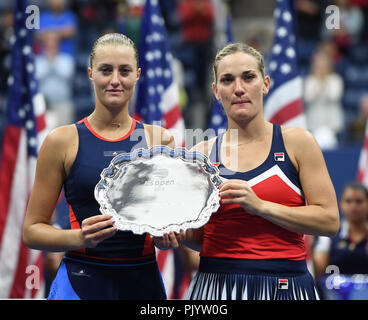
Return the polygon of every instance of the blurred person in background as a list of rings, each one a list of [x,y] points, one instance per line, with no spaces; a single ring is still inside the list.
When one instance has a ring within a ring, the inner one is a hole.
[[[362,144],[363,143],[365,134],[366,126],[368,118],[368,91],[367,93],[362,95],[359,101],[359,112],[357,116],[353,119],[351,123],[349,123],[348,128],[349,142]]]
[[[334,41],[333,39],[325,39],[319,42],[315,52],[319,52],[321,51],[327,54],[332,62],[333,67],[335,71],[341,74],[341,72],[343,69],[343,63],[344,57],[340,51],[339,50],[337,45]]]
[[[362,32],[362,39],[363,41],[367,41],[368,39],[368,1],[366,0],[351,0],[351,4],[361,9],[364,17],[364,24]]]
[[[35,60],[36,76],[39,82],[39,90],[45,97],[47,108],[46,118],[49,129],[52,129],[62,125],[74,123],[75,119],[75,112],[73,104],[73,82],[75,70],[76,46],[76,35],[78,30],[77,17],[69,8],[68,0],[47,0],[45,4],[47,9],[41,11],[40,16],[40,28],[35,34]]]
[[[352,5],[351,0],[335,0],[331,2],[339,8],[338,14],[339,20],[339,28],[329,28],[325,26],[322,30],[322,38],[328,38],[333,39],[337,45],[340,51],[344,54],[348,53],[351,46],[356,45],[360,41],[363,28],[364,24],[364,16],[362,11],[359,7]],[[326,19],[330,18],[326,14]]]
[[[305,107],[305,112],[307,120],[307,126],[316,139],[322,149],[329,149],[337,147],[338,143],[338,135],[343,128],[344,122],[344,115],[341,100],[344,89],[344,84],[340,75],[333,71],[333,63],[328,55],[322,51],[317,51],[313,57],[311,70],[305,79],[304,95]]]
[[[327,0],[295,0],[295,7],[297,15],[298,27],[298,57],[300,68],[302,75],[306,74],[309,69],[311,57],[321,39],[321,34],[323,19],[326,7],[329,1]]]
[[[38,79],[40,92],[44,95],[46,101],[47,107],[46,117],[48,126],[50,130],[60,126],[73,123],[75,120],[75,112],[73,102],[73,81],[75,70],[75,60],[71,55],[64,53],[59,50],[60,43],[58,35],[53,32],[45,32],[42,37],[42,44],[44,49],[42,53],[35,56],[36,78]]]
[[[367,222],[368,216],[368,191],[366,187],[357,182],[351,182],[346,184],[342,192],[340,200],[340,207],[342,215],[341,223],[339,232],[334,238],[318,237],[313,252],[313,262],[316,280],[320,288],[325,285],[319,281],[326,273],[326,269],[328,265],[332,265],[337,266],[340,274],[345,274],[349,275],[358,274],[368,274],[368,226]]]
[[[139,3],[143,1],[128,1],[124,2],[117,2],[117,19],[116,28],[118,32],[127,35],[135,44],[139,49],[140,37],[140,29],[143,10],[143,6]]]
[[[180,25],[181,41],[178,58],[182,62],[184,70],[185,88],[188,95],[188,108],[185,109],[183,114],[186,122],[189,126],[202,127],[206,124],[197,121],[207,118],[207,109],[209,105],[209,86],[210,62],[213,51],[213,33],[215,14],[213,5],[211,0],[180,0],[178,4],[178,16]]]
[[[54,33],[54,35],[57,39],[59,43],[59,51],[62,53],[68,54],[75,57],[76,51],[75,37],[78,31],[77,16],[69,9],[67,0],[47,0],[47,10],[41,11],[40,16],[40,28],[35,35],[35,39],[36,43],[35,48],[36,54],[41,53],[45,50],[44,43],[44,37],[47,37],[49,33]]]

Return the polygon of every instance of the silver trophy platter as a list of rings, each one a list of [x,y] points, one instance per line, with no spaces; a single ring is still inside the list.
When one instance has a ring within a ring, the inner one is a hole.
[[[137,149],[130,153],[121,153],[113,158],[108,168],[104,169],[101,174],[101,179],[95,187],[95,197],[99,204],[101,213],[112,215],[116,227],[121,230],[129,230],[136,234],[149,233],[154,236],[161,236],[165,233],[178,232],[192,228],[198,228],[207,223],[212,213],[218,211],[220,198],[217,187],[222,183],[217,167],[213,165],[205,155],[197,151],[189,151],[184,148],[172,149],[166,146],[157,146],[150,149]]]

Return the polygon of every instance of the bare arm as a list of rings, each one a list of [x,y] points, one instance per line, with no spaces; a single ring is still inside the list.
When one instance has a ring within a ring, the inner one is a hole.
[[[316,279],[317,280],[326,274],[326,269],[329,263],[329,256],[330,258],[329,252],[314,252],[312,258],[314,271],[314,275]]]
[[[316,239],[316,243],[312,251],[312,259],[315,279],[318,281],[318,279],[326,274],[326,269],[329,264],[330,259],[331,239],[326,237],[319,237]]]
[[[186,230],[185,238],[183,239],[182,243],[187,247],[195,251],[199,251],[200,252],[202,248],[203,236],[203,226],[202,228],[196,229],[192,229]]]
[[[288,153],[294,162],[299,172],[299,177],[306,201],[307,205],[298,207],[291,207],[263,200],[258,198],[247,182],[240,180],[229,180],[220,186],[220,193],[224,204],[229,203],[239,203],[247,212],[258,215],[290,231],[314,235],[334,236],[338,230],[339,224],[338,206],[335,193],[321,150],[313,137],[307,132],[301,129],[295,128],[288,128],[283,131],[285,143]],[[229,196],[233,198],[224,199]]]
[[[74,126],[66,126],[57,129],[50,133],[44,142],[40,150],[37,163],[35,181],[30,198],[23,227],[23,239],[26,245],[35,249],[51,251],[65,251],[95,246],[104,239],[113,235],[116,230],[109,215],[99,215],[85,219],[82,223],[81,229],[71,230],[64,230],[56,228],[50,225],[50,220],[58,199],[69,165],[68,166],[69,150],[75,148],[76,138],[76,130]]]

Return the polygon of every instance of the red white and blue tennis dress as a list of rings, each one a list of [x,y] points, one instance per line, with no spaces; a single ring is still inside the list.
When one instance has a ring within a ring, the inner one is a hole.
[[[307,268],[306,261],[306,251],[303,234],[289,231],[261,217],[248,213],[239,204],[221,204],[219,210],[211,216],[210,220],[204,227],[203,243],[200,255],[200,264],[198,272],[192,281],[188,290],[187,298],[195,300],[224,299],[238,300],[281,299],[318,299],[313,279]],[[225,180],[230,179],[241,179],[247,181],[259,198],[288,206],[305,206],[305,201],[298,177],[298,172],[290,160],[284,145],[281,129],[280,125],[273,125],[273,133],[271,150],[266,160],[259,166],[247,172],[235,172],[225,168],[221,161],[221,146],[223,135],[218,136],[211,150],[210,159],[212,163],[219,163],[220,176]]]
[[[56,277],[51,286],[48,299],[150,299],[167,299],[155,255],[155,250],[152,239],[148,234],[136,235],[129,231],[118,231],[114,236],[101,242],[94,248],[88,248],[67,252],[58,270]],[[125,136],[115,140],[107,140],[100,136],[90,127],[86,117],[76,124],[79,140],[78,152],[69,174],[64,184],[65,195],[69,208],[70,225],[72,229],[80,229],[83,219],[100,214],[99,205],[94,196],[94,188],[100,180],[100,174],[104,168],[108,167],[113,157],[121,152],[130,152],[136,148],[147,148],[143,124],[133,120],[131,130]]]

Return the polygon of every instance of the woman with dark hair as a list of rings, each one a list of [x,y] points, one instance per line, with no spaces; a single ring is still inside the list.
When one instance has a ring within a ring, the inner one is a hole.
[[[340,200],[340,207],[342,215],[342,220],[340,229],[337,235],[332,239],[325,237],[319,237],[316,242],[313,252],[313,263],[315,274],[317,280],[325,275],[327,266],[332,265],[337,267],[340,274],[346,274],[350,275],[357,274],[368,274],[368,191],[366,187],[357,182],[351,182],[346,184],[342,192]]]

